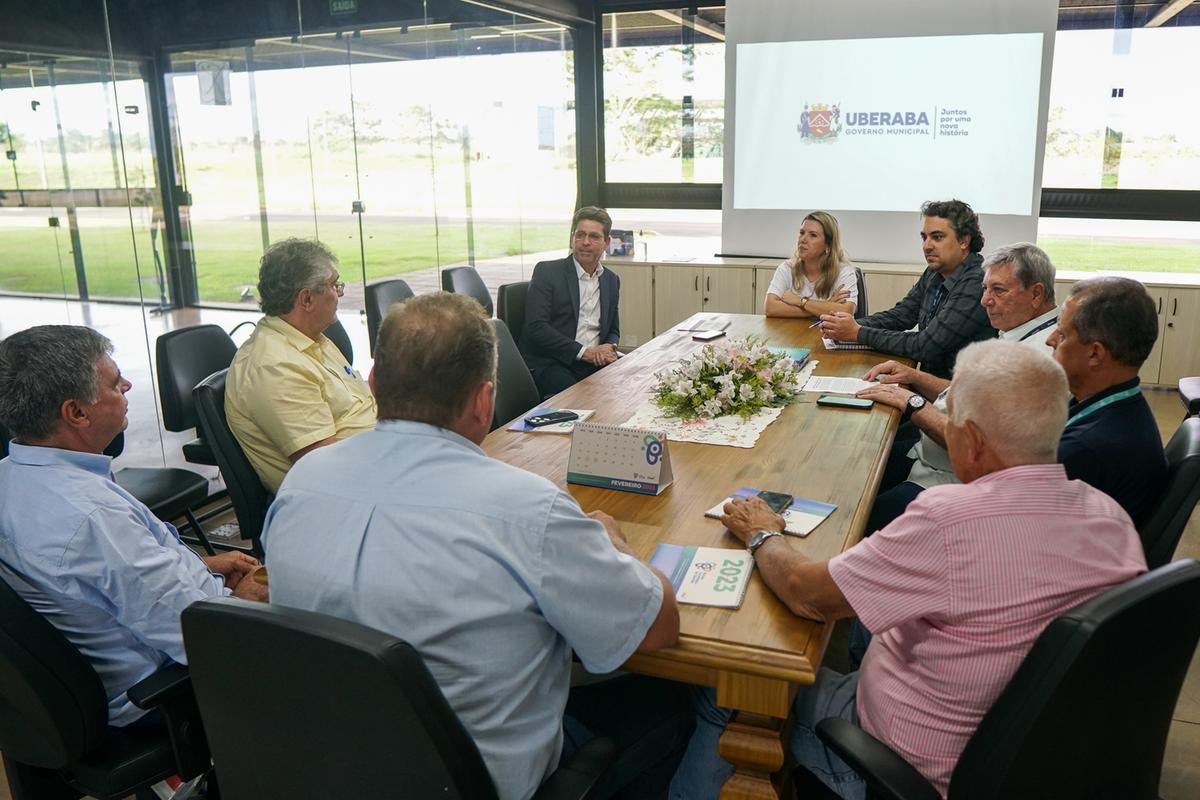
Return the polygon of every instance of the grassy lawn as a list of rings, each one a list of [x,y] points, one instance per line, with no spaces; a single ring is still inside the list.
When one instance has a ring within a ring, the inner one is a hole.
[[[369,216],[364,219],[364,246],[368,280],[423,269],[465,262],[468,257],[466,225],[459,223],[438,226],[426,223],[372,222]],[[77,291],[70,239],[65,228],[0,226],[0,291],[74,295]],[[256,219],[193,222],[193,237],[201,299],[212,302],[238,302],[241,287],[256,283],[257,263],[262,251],[260,227]],[[137,230],[137,260],[128,226],[80,224],[90,293],[98,297],[137,297],[138,269],[148,300],[156,300],[158,291],[148,229]],[[1115,270],[1161,272],[1200,272],[1200,243],[1161,243],[1079,238],[1054,238],[1041,242],[1060,270]],[[475,258],[480,260],[567,248],[567,221],[560,224],[501,224],[489,222],[475,224]],[[352,221],[322,222],[316,232],[311,221],[277,222],[269,226],[272,241],[288,236],[320,236],[340,258],[342,273],[350,282],[359,279],[361,266],[357,223]]]
[[[65,228],[32,227],[28,228],[0,228],[0,291],[58,294],[76,294],[74,262]],[[262,247],[258,221],[197,221],[192,227],[201,297],[206,301],[237,302],[241,286],[255,284]],[[432,224],[377,223],[363,225],[368,280],[468,260],[467,233],[464,224],[443,225],[436,232]],[[108,226],[80,229],[90,294],[100,297],[137,297],[138,269],[139,264],[147,299],[158,299],[154,264],[148,231],[139,231],[136,262],[129,227]],[[475,224],[475,258],[481,260],[567,247],[568,221],[561,224],[528,224],[521,226],[491,223]],[[358,224],[351,222],[321,223],[319,235],[340,258],[342,274],[351,282],[361,276]],[[288,236],[314,236],[312,221],[270,225],[272,241]]]
[[[1049,238],[1039,242],[1051,258],[1058,270],[1114,270],[1152,272],[1200,272],[1200,243],[1164,243],[1094,239]]]

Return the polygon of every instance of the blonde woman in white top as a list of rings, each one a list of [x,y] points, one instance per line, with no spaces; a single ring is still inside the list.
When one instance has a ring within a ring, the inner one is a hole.
[[[813,318],[840,311],[853,314],[857,304],[857,277],[842,248],[837,220],[827,212],[815,211],[804,217],[793,257],[779,265],[768,289],[765,301],[765,313],[767,317]]]

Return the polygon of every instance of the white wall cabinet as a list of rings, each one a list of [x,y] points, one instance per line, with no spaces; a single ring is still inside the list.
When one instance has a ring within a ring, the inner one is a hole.
[[[614,270],[620,279],[619,311],[621,337],[620,346],[632,348],[649,341],[654,335],[654,273],[652,265],[622,264]]]
[[[656,333],[661,333],[683,320],[700,311],[750,314],[755,312],[755,269],[742,267],[708,267],[688,265],[661,264],[655,266],[654,299],[654,316]]]

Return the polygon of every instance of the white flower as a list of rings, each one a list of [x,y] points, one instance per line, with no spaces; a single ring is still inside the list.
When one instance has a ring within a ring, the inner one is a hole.
[[[741,402],[747,402],[753,399],[756,393],[754,387],[748,383],[743,383],[738,390],[738,400]]]

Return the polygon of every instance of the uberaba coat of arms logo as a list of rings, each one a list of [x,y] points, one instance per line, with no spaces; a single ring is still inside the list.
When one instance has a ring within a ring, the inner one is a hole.
[[[810,104],[806,103],[803,107],[797,129],[803,141],[810,142],[820,142],[836,140],[841,127],[840,108],[838,104],[816,103]]]

